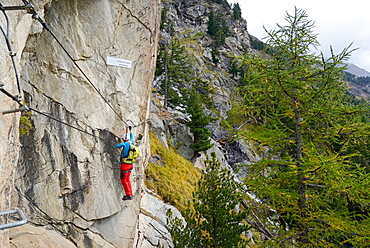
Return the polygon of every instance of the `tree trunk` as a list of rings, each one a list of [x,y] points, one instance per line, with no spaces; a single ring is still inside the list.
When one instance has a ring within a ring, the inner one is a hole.
[[[296,107],[294,111],[295,113],[296,138],[296,152],[297,166],[302,168],[302,147],[301,126],[301,122],[300,113],[298,108],[299,104],[296,100],[295,103]],[[299,181],[298,188],[299,197],[298,201],[299,209],[300,207],[301,216],[303,219],[307,217],[306,212],[306,193],[305,195],[306,190],[306,186],[304,182],[304,175],[303,170],[300,168],[298,170],[298,176],[297,180]],[[304,223],[300,222],[299,227],[301,228],[302,232],[299,238],[299,241],[303,243],[308,243],[309,241],[307,239],[308,234],[308,230]]]

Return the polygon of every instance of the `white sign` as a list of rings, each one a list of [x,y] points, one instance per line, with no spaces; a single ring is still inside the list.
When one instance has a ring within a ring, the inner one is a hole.
[[[116,58],[111,57],[107,56],[107,65],[111,65],[127,68],[131,68],[131,61],[129,60],[127,60]]]

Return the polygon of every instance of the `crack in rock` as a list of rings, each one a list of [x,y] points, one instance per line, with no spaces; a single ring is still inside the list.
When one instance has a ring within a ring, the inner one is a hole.
[[[134,18],[147,29],[150,33],[150,40],[152,40],[153,35],[153,31],[146,25],[148,24],[146,24],[140,20],[140,18],[133,14],[131,10],[121,2],[119,1],[117,1],[119,4],[123,6],[123,8],[127,10],[133,18]]]

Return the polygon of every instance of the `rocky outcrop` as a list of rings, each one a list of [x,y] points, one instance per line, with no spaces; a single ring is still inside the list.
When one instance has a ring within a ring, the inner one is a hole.
[[[175,110],[162,111],[160,101],[152,99],[152,84],[156,60],[161,8],[161,0],[95,0],[42,0],[34,2],[36,12],[46,22],[52,33],[25,11],[13,11],[9,13],[11,41],[17,53],[16,61],[24,93],[23,101],[33,108],[32,114],[23,116],[33,127],[25,127],[30,134],[18,136],[20,113],[0,116],[0,135],[2,142],[0,146],[0,206],[3,210],[18,208],[24,210],[29,224],[0,232],[0,247],[10,247],[9,242],[18,247],[38,246],[85,247],[172,247],[171,237],[166,227],[166,211],[170,210],[181,219],[181,214],[173,207],[162,202],[144,187],[144,170],[150,157],[148,134],[149,126],[165,145],[176,147],[184,157],[189,159],[194,155],[190,146],[193,138],[185,123],[187,116]],[[227,20],[232,35],[228,36],[224,45],[217,48],[220,52],[220,63],[216,66],[212,61],[212,40],[206,33],[209,10],[224,11],[220,5],[198,0],[194,1],[175,0],[163,2],[168,11],[169,20],[173,25],[174,33],[190,53],[195,74],[209,83],[215,93],[211,96],[215,107],[206,111],[218,120],[210,125],[214,147],[205,153],[215,152],[219,160],[225,164],[247,162],[258,158],[249,145],[238,143],[226,145],[227,133],[220,123],[231,107],[230,101],[236,81],[227,72],[233,56],[241,55],[249,42],[245,20]],[[119,150],[114,148],[122,136],[127,125],[132,125],[141,154],[132,173],[132,180],[135,196],[132,201],[122,201],[123,191],[119,178]],[[9,57],[4,43],[0,43],[0,81],[6,84],[6,89],[15,94],[17,89]],[[1,93],[2,108],[9,109],[18,105]],[[197,159],[195,165],[204,169],[205,154]],[[126,67],[117,66],[121,60],[131,61],[130,66]],[[107,56],[118,59],[115,65],[107,64]],[[14,5],[10,0],[1,2],[4,5]],[[169,33],[162,33],[162,39],[168,38]],[[229,148],[235,149],[231,154]]]
[[[247,24],[245,20],[233,20],[231,16],[231,9],[226,9],[220,4],[210,4],[203,0],[192,1],[174,0],[176,1],[165,2],[163,7],[167,9],[167,23],[171,28],[162,30],[160,38],[165,45],[173,35],[178,38],[183,46],[187,49],[188,55],[191,61],[194,74],[202,80],[208,83],[210,88],[213,92],[210,96],[214,105],[205,112],[216,119],[208,127],[212,132],[212,136],[214,147],[205,153],[215,152],[219,161],[232,165],[237,164],[248,164],[259,159],[259,157],[254,151],[251,145],[240,142],[228,143],[231,139],[230,135],[222,124],[222,121],[226,119],[231,108],[231,101],[235,92],[234,89],[238,84],[238,78],[232,76],[229,72],[231,62],[236,56],[240,56],[247,51],[246,48],[250,47],[249,35],[247,31]],[[152,121],[157,135],[165,145],[167,140],[171,141],[171,145],[177,148],[184,157],[190,159],[193,153],[190,147],[185,145],[190,144],[192,138],[190,132],[181,121],[176,121],[177,113],[171,113],[170,118],[164,115],[161,110],[155,109],[152,113]],[[212,49],[214,49],[215,43],[207,33],[208,23],[208,17],[211,10],[215,13],[222,13],[229,30],[228,34],[223,45],[217,47],[219,54],[219,63],[215,65],[212,59]],[[200,168],[205,158],[201,156],[196,163]],[[174,122],[177,129],[181,128],[184,130],[176,130],[176,132],[170,132],[175,129],[171,122],[171,117]],[[167,133],[161,126],[166,127]],[[161,81],[160,77],[156,81]],[[197,87],[196,84],[191,87]]]
[[[85,247],[104,247],[108,248],[123,247],[136,247],[141,248],[162,247],[166,248],[173,247],[171,237],[166,227],[167,211],[171,211],[173,217],[182,218],[178,210],[172,206],[164,203],[151,193],[145,189],[140,196],[140,205],[134,207],[139,207],[140,213],[137,217],[137,231],[133,233],[129,243],[124,242],[125,237],[116,231],[122,227],[121,225],[126,223],[123,215],[123,211],[118,212],[115,217],[113,222],[107,219],[98,221],[92,226],[83,231],[73,228],[68,229],[68,235],[80,236],[79,239],[68,240],[60,233],[55,224],[49,224],[42,227],[37,227],[31,224],[27,224],[19,228],[14,228],[10,230],[10,234],[11,244],[16,247],[57,247],[64,248]],[[125,206],[127,212],[134,206],[128,203]],[[75,219],[75,224],[79,221]],[[80,233],[76,235],[76,231]]]
[[[174,207],[170,205],[165,204],[150,192],[146,191],[142,198],[140,207],[141,211],[139,218],[139,223],[142,228],[140,230],[138,234],[138,240],[136,246],[137,247],[147,248],[152,247],[165,247],[163,248],[173,247],[172,239],[167,229],[167,215],[168,211],[171,211],[173,218],[183,219],[181,213]]]
[[[189,117],[185,114],[179,111],[174,110],[170,108],[166,109],[163,108],[163,103],[161,103],[162,98],[157,95],[153,95],[153,99],[151,105],[151,112],[149,122],[151,130],[167,149],[170,146],[175,147],[180,154],[185,158],[190,160],[194,156],[194,151],[191,147],[194,138],[190,130],[186,125],[185,122],[189,120]]]
[[[45,0],[34,2],[36,12],[46,22],[52,34],[25,11],[12,11],[9,15],[12,42],[17,54],[17,65],[25,95],[23,101],[34,109],[31,116],[24,116],[32,125],[27,136],[19,137],[18,128],[20,114],[0,115],[1,139],[0,151],[1,181],[0,189],[1,209],[18,208],[24,210],[29,224],[0,232],[0,246],[8,247],[9,237],[14,245],[25,247],[36,244],[47,246],[57,242],[59,247],[154,247],[158,244],[171,247],[169,235],[157,214],[149,214],[152,207],[145,198],[153,200],[145,191],[143,180],[144,169],[149,156],[148,127],[149,108],[152,82],[155,65],[161,6],[159,0],[119,1],[106,0],[90,1]],[[114,147],[120,140],[127,125],[133,126],[141,156],[132,174],[133,189],[135,193],[134,201],[122,202],[123,190],[119,180],[119,151]],[[6,82],[6,89],[16,93],[16,84],[4,42],[0,45],[1,63],[0,72],[2,82]],[[107,64],[107,56],[131,61],[131,68]],[[13,108],[16,104],[4,95],[0,94],[3,109]],[[2,1],[3,6],[14,5],[14,1]],[[166,209],[166,205],[162,203],[161,209]]]
[[[2,112],[11,109],[18,108],[18,104],[1,92],[0,93],[0,99],[1,103],[0,112],[0,191],[0,211],[12,210],[15,208],[11,203],[11,191],[13,190],[14,172],[14,168],[16,167],[19,155],[19,113],[3,115]],[[13,95],[18,95],[19,93],[14,69],[9,55],[10,55],[5,37],[3,36],[3,32],[1,32],[0,45],[0,59],[1,63],[0,70],[0,87]],[[14,38],[15,29],[14,28],[14,22],[18,24],[22,29],[27,27],[22,26],[23,20],[19,14],[13,13],[9,18],[12,26],[7,25],[6,19],[2,11],[0,14],[0,24],[4,32],[8,34],[9,42],[14,53],[18,53],[23,50],[17,44],[24,44],[26,40],[26,36],[22,36],[17,39]],[[0,231],[0,247],[7,247],[8,243],[8,230]],[[15,65],[19,68],[20,64],[20,60],[19,56],[15,56],[14,59]],[[11,4],[12,1],[2,1],[1,4],[5,6]],[[4,224],[9,220],[6,218],[1,216],[1,224]]]

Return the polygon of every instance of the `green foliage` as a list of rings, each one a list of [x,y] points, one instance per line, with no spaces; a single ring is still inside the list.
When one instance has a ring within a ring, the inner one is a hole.
[[[210,137],[212,133],[205,127],[210,123],[211,119],[208,115],[205,115],[202,107],[201,100],[201,95],[194,89],[189,92],[186,101],[186,112],[190,115],[191,119],[190,121],[186,122],[186,124],[190,129],[194,136],[194,144],[191,145],[195,152],[195,157],[199,151],[204,151],[209,149],[213,146],[210,142]]]
[[[369,85],[370,81],[370,77],[368,76],[356,76],[347,72],[344,71],[344,78],[345,80],[353,83],[357,85],[364,86],[365,86]]]
[[[171,36],[174,32],[174,30],[173,23],[169,22],[169,19],[167,17],[167,8],[164,7],[161,12],[161,17],[160,30],[164,32],[168,32]]]
[[[332,53],[330,58],[326,59],[321,55],[310,54],[310,47],[318,45],[317,36],[313,31],[314,23],[307,19],[306,11],[295,9],[295,14],[286,16],[287,25],[278,25],[278,29],[269,31],[267,45],[275,50],[267,59],[253,54],[242,58],[247,73],[244,77],[244,85],[239,88],[239,101],[235,103],[233,111],[254,125],[246,132],[239,132],[240,135],[270,147],[270,154],[273,160],[263,160],[250,166],[250,174],[246,180],[246,187],[262,200],[261,204],[254,202],[251,206],[260,209],[271,209],[278,217],[274,227],[278,231],[274,241],[270,241],[272,246],[280,245],[285,246],[293,245],[301,247],[365,247],[370,237],[369,186],[370,178],[365,165],[360,163],[364,155],[358,148],[358,144],[369,146],[370,126],[364,119],[365,114],[369,112],[370,108],[364,104],[355,105],[349,100],[341,72],[344,62],[351,52],[347,46],[338,56]],[[266,215],[260,219],[271,217],[271,211],[266,211]]]
[[[212,36],[216,34],[218,28],[217,23],[217,22],[214,11],[210,11],[208,22],[207,25],[208,23],[207,30],[207,34],[211,35]]]
[[[241,9],[239,3],[235,3],[237,4],[234,4],[232,9],[233,11],[233,18],[234,20],[238,20],[242,18],[242,14]]]
[[[185,50],[184,46],[181,46],[178,39],[173,39],[170,45],[161,45],[159,48],[159,52],[157,60],[156,72],[155,74],[157,77],[162,75],[165,77],[162,81],[159,92],[164,95],[169,105],[173,107],[178,106],[182,103],[181,96],[183,94],[182,90],[185,86],[189,84],[193,78],[192,75],[191,65]]]
[[[215,65],[216,66],[218,65],[220,61],[219,56],[220,54],[218,50],[214,48],[213,47],[211,52],[212,60],[212,61]]]
[[[194,191],[196,184],[200,177],[200,171],[193,166],[191,162],[185,159],[173,148],[168,149],[156,138],[154,134],[150,133],[151,154],[157,156],[162,159],[163,164],[159,163],[157,164],[149,163],[145,172],[147,180],[145,182],[146,186],[162,196],[163,200],[170,203],[176,207],[181,211],[185,210],[188,201],[192,199],[192,192]]]
[[[159,93],[166,95],[167,103],[172,107],[181,106],[185,107],[185,112],[191,116],[191,121],[187,122],[188,125],[194,135],[194,143],[192,146],[196,156],[200,151],[204,151],[208,149],[212,146],[209,139],[211,132],[206,127],[210,121],[210,116],[205,116],[202,106],[203,102],[208,104],[209,98],[207,95],[209,91],[205,82],[195,77],[191,76],[191,70],[190,63],[182,45],[181,47],[179,41],[175,39],[172,43],[170,53],[165,49],[160,49],[160,55],[157,62],[156,76],[158,76],[164,73],[167,77],[167,80],[163,81],[160,88]],[[201,99],[195,89],[195,87],[199,90],[204,92],[203,96]],[[190,87],[191,81],[196,85],[190,92],[186,87]],[[165,70],[162,69],[166,66]]]
[[[179,107],[191,116],[191,120],[187,124],[194,135],[194,143],[192,146],[195,152],[195,156],[201,151],[208,150],[211,146],[209,137],[211,133],[206,127],[210,121],[210,117],[204,115],[203,104],[210,106],[211,99],[207,96],[211,90],[209,87],[208,83],[193,75],[194,74],[192,69],[190,60],[186,52],[185,47],[181,45],[179,40],[173,37],[171,42],[167,44],[165,41],[160,44],[155,76],[161,78],[159,93],[165,96],[165,109],[168,105],[173,108]],[[166,12],[162,11],[162,22],[167,21]],[[204,33],[197,33],[194,37],[201,37]],[[202,98],[195,96],[201,92]],[[192,91],[191,88],[196,89]]]
[[[201,99],[200,97],[201,104],[205,106],[207,109],[211,109],[214,107],[213,102],[210,96],[215,94],[215,89],[210,85],[208,81],[203,80],[199,77],[195,77],[193,82],[192,87],[195,88],[198,93],[201,94]]]
[[[222,14],[220,13],[215,14],[214,11],[211,10],[209,15],[209,19],[207,25],[207,33],[211,36],[214,41],[214,45],[211,52],[212,56],[212,62],[217,66],[219,62],[219,52],[217,48],[218,47],[224,45],[225,43],[226,36],[229,34],[229,30],[225,20]]]
[[[207,168],[200,180],[196,189],[191,207],[189,206],[185,214],[185,218],[187,223],[185,227],[177,218],[170,221],[171,233],[174,239],[174,243],[175,247],[241,247],[246,247],[247,241],[243,236],[243,232],[247,231],[250,227],[243,222],[246,216],[246,212],[238,211],[237,207],[240,201],[240,194],[231,174],[227,169],[222,169],[220,163],[216,160],[214,152],[211,160],[207,160],[206,163]]]
[[[209,34],[215,41],[215,46],[217,47],[225,44],[225,37],[229,34],[229,30],[225,20],[222,13],[216,13],[216,14],[211,10],[209,15],[209,19],[207,25],[207,34]]]
[[[265,44],[261,41],[255,37],[254,37],[249,34],[249,38],[250,44],[252,49],[260,50],[261,51],[265,49]]]
[[[166,29],[168,24],[166,23],[168,22],[167,15],[167,9],[165,8],[163,8],[161,14],[161,20],[160,29],[162,30]]]
[[[239,61],[236,59],[232,59],[230,63],[230,67],[229,68],[228,73],[232,75],[232,78],[234,78],[238,76],[243,74],[243,71],[241,67],[240,69],[240,61]]]
[[[20,119],[19,128],[19,135],[22,136],[28,136],[30,132],[30,128],[31,130],[33,127],[30,119],[31,113],[32,112],[23,112],[21,115]]]
[[[271,46],[261,41],[255,37],[250,35],[249,34],[249,39],[251,48],[253,49],[262,51],[267,54],[270,55],[274,56],[275,52],[276,53],[275,49]]]

